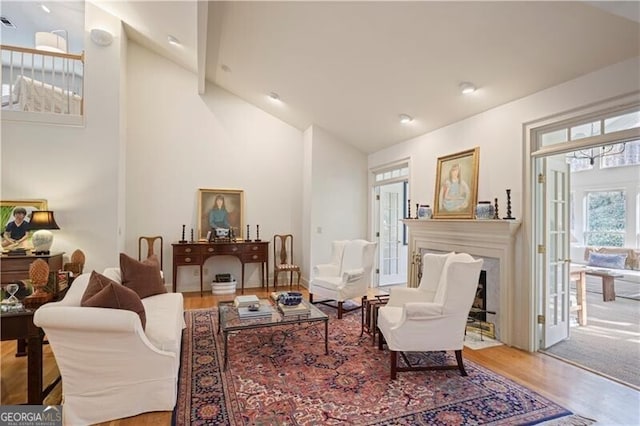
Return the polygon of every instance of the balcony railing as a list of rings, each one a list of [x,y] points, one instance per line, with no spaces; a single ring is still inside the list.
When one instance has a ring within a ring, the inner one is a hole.
[[[72,54],[52,52],[14,46],[0,45],[2,57],[2,110],[54,114],[83,116],[83,88],[84,54]]]

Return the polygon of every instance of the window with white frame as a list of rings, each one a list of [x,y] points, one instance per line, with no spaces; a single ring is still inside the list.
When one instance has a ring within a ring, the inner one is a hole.
[[[620,247],[624,246],[625,239],[626,217],[626,196],[625,191],[619,190],[608,190],[606,191],[595,191],[587,193],[585,210],[586,214],[586,228],[584,232],[585,245],[590,246],[601,246]]]
[[[616,153],[605,155],[601,157],[600,167],[605,168],[618,167],[636,165],[640,165],[640,140],[639,140],[611,145],[611,149]]]

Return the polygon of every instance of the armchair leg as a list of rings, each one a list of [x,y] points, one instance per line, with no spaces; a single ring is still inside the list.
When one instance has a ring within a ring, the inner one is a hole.
[[[313,303],[313,294],[311,293],[309,293],[309,302],[312,303]]]
[[[467,373],[464,367],[462,355],[462,350],[455,350],[455,354],[457,362],[458,367],[462,376],[467,376]]]
[[[390,374],[391,380],[395,380],[397,376],[397,351],[390,351]]]
[[[342,319],[343,309],[343,302],[341,301],[339,301],[337,302],[338,306],[338,319]]]
[[[379,328],[377,329],[379,338],[378,341],[378,348],[379,350],[383,350],[384,338],[384,337],[382,333]]]

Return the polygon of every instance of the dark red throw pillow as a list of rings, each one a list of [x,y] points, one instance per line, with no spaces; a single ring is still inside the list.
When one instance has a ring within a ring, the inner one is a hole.
[[[120,264],[122,283],[125,287],[129,288],[136,292],[141,299],[158,294],[166,293],[166,289],[160,273],[160,267],[158,259],[156,255],[152,255],[148,259],[141,261],[134,259],[123,253],[120,253]]]
[[[143,329],[146,327],[146,315],[144,307],[138,295],[132,290],[94,271],[91,275],[86,289],[81,300],[81,306],[86,307],[98,307],[105,308],[129,310],[137,313],[140,319]]]

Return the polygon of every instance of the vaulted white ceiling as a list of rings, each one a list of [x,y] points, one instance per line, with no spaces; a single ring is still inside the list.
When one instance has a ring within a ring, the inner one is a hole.
[[[123,20],[130,38],[231,92],[302,130],[314,123],[321,126],[338,138],[366,152],[372,152],[609,65],[640,55],[640,2],[626,2],[270,2],[121,1],[93,0],[96,4]],[[462,81],[471,81],[479,88],[474,94],[463,96],[457,88]],[[400,125],[398,117],[402,112],[416,118],[409,125]],[[167,44],[167,35],[175,36],[183,44],[178,47]],[[282,102],[272,102],[267,95],[276,91]]]

